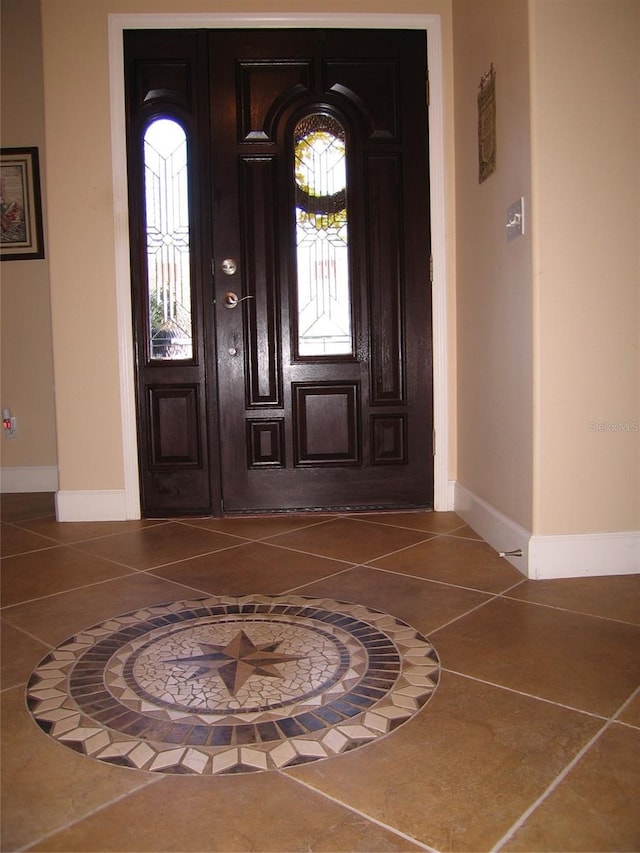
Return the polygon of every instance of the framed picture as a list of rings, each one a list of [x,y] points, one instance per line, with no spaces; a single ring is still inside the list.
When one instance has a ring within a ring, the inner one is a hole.
[[[1,215],[0,260],[44,259],[44,251],[38,149],[33,148],[0,148],[0,201]]]
[[[477,98],[478,104],[478,141],[479,163],[479,183],[484,182],[496,169],[496,100],[495,71],[492,63],[490,70],[482,77]]]

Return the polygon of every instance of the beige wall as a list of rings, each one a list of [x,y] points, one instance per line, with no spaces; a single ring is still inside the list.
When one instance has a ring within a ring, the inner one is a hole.
[[[531,230],[525,227],[525,235],[508,242],[505,225],[507,208],[524,195],[526,217],[531,208],[531,172],[528,46],[528,13],[526,0],[453,0],[456,185],[456,263],[458,419],[458,482],[474,495],[525,528],[531,530],[533,478],[533,398]],[[493,64],[496,74],[497,132],[497,169],[481,184],[478,177],[477,98],[480,80]]]
[[[531,17],[534,177],[535,386],[536,481],[533,531],[548,534],[640,530],[640,424],[639,398],[640,324],[640,173],[640,4],[635,0],[531,0]]]
[[[546,535],[633,531],[640,528],[640,448],[639,243],[640,188],[639,179],[640,4],[635,0],[453,0],[455,90],[458,391],[458,482],[479,498],[535,534]],[[482,186],[477,182],[476,97],[478,82],[493,61],[497,74],[497,171]],[[505,208],[521,194],[525,196],[528,234],[510,244],[504,239]]]
[[[232,12],[265,11],[263,2],[188,2],[173,0],[91,0],[42,0],[45,81],[51,281],[61,490],[115,490],[123,488],[123,452],[121,436],[114,256],[114,210],[110,138],[110,107],[107,16],[109,12]],[[452,138],[452,102],[450,0],[402,0],[394,6],[398,13],[442,14],[444,33],[448,143]],[[388,12],[387,0],[361,2],[340,0],[301,3],[280,1],[276,10],[284,12]],[[452,161],[447,171],[447,197],[453,199]],[[453,244],[450,237],[448,250],[451,269],[453,265]],[[447,231],[452,234],[452,206]]]
[[[403,0],[397,12],[442,14],[444,43],[445,139],[452,158],[446,161],[448,297],[451,311],[457,298],[458,351],[449,353],[451,368],[457,358],[458,396],[451,394],[451,440],[458,422],[458,472],[453,441],[449,475],[515,522],[539,534],[621,531],[639,529],[639,433],[630,431],[639,418],[639,243],[638,102],[640,39],[640,3],[631,0]],[[169,0],[42,0],[47,146],[45,167],[48,216],[47,261],[2,263],[3,405],[12,405],[21,419],[21,439],[3,443],[3,466],[56,464],[47,287],[50,266],[61,487],[68,490],[122,489],[123,471],[115,293],[114,232],[110,139],[107,12],[196,12],[261,10],[258,0],[225,3]],[[37,44],[38,0],[2,0],[3,82],[3,145],[44,145]],[[476,97],[479,79],[493,61],[498,76],[498,170],[485,184],[477,182]],[[324,2],[305,3],[303,12],[385,12],[389,5],[382,0]],[[524,194],[529,228],[526,236],[507,244],[504,229],[506,207]],[[454,224],[453,101],[452,45],[455,41],[456,220]],[[279,11],[301,11],[299,2],[280,2]],[[457,263],[457,291],[451,286]]]
[[[45,260],[4,261],[0,264],[2,363],[1,388],[1,406],[10,408],[18,420],[18,437],[11,440],[3,439],[0,446],[2,468],[56,467],[56,449],[49,293],[49,262]],[[1,104],[2,110],[1,147],[38,147],[43,192],[45,188],[46,167],[44,143],[42,68],[40,45],[40,0],[3,0],[0,7],[1,25]]]

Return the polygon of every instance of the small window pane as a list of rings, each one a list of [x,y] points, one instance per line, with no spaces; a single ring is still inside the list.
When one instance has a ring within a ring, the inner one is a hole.
[[[298,355],[303,356],[352,354],[353,340],[351,324],[351,291],[349,278],[346,191],[346,140],[344,128],[335,118],[324,114],[312,114],[301,120],[295,127],[294,138],[296,201]]]
[[[144,143],[147,266],[150,331],[150,358],[168,360],[192,358],[191,282],[190,274],[187,142],[183,128],[174,120],[160,119],[153,122],[145,132]]]

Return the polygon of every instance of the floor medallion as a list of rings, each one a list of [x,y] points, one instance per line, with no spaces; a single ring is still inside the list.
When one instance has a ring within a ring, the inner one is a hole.
[[[49,653],[34,671],[27,686],[28,707],[37,724],[56,741],[95,759],[151,772],[207,775],[271,770],[331,757],[376,741],[415,715],[431,697],[437,685],[439,669],[438,655],[429,640],[405,623],[385,613],[356,604],[293,595],[211,596],[145,608],[108,620],[74,636]]]

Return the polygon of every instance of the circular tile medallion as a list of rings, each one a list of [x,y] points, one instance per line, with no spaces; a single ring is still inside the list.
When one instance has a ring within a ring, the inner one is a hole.
[[[209,597],[140,609],[92,627],[67,640],[46,656],[34,671],[27,686],[27,704],[37,724],[55,740],[91,758],[146,771],[205,775],[270,770],[331,757],[375,741],[412,717],[424,706],[436,688],[440,664],[432,644],[413,628],[390,615],[356,604],[293,595],[277,596]]]

